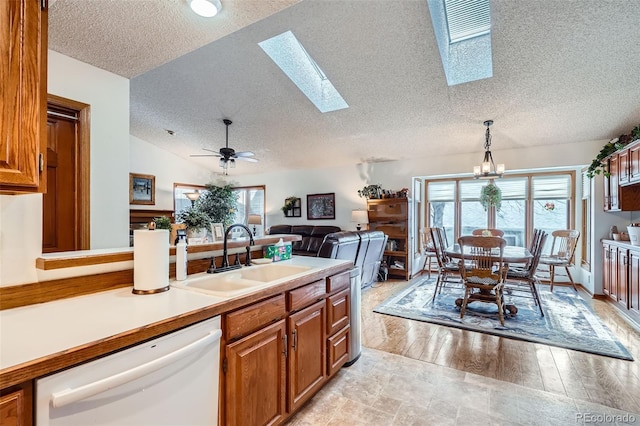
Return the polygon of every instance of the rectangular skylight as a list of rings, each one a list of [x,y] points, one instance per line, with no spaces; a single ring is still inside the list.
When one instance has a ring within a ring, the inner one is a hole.
[[[258,43],[265,52],[322,113],[348,108],[347,104],[324,73],[291,31],[288,31]]]
[[[489,33],[491,26],[490,17],[489,0],[444,0],[445,10],[450,43],[454,43],[487,34]]]

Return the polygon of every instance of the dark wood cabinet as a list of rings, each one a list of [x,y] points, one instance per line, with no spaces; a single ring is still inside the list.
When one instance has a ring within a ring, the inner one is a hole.
[[[629,165],[630,167],[629,154],[629,149],[624,150],[619,152],[617,156],[618,158],[618,184],[623,185],[630,183]]]
[[[604,177],[604,200],[603,207],[605,211],[635,211],[640,210],[640,182],[636,182],[631,184],[620,185],[620,157],[618,153],[608,158],[607,163],[607,168],[609,175]],[[628,163],[629,155],[621,157]]]
[[[289,374],[289,411],[293,411],[298,408],[320,389],[326,379],[326,312],[325,301],[322,300],[296,313],[292,314],[289,318],[290,354],[288,370]]]
[[[632,246],[627,243],[608,241],[603,242],[604,259],[603,260],[603,292],[612,301],[624,312],[630,312],[635,319],[640,319],[640,247]]]
[[[2,110],[0,117],[0,193],[25,193],[46,192],[46,164],[47,132],[46,124],[47,82],[47,16],[46,1],[36,0],[15,0],[13,1],[0,1],[0,29],[1,33],[0,54],[5,59],[0,70],[0,78],[3,87],[0,93],[0,103]]]
[[[225,412],[227,425],[263,425],[280,423],[286,416],[285,398],[286,380],[286,327],[284,319],[272,324],[238,341],[226,346],[226,378]]]
[[[628,148],[629,154],[629,180],[631,183],[640,182],[640,143],[636,143]]]
[[[410,203],[408,198],[390,198],[386,199],[369,199],[367,202],[369,225],[370,230],[378,230],[384,232],[388,237],[387,246],[384,253],[384,259],[388,266],[389,275],[406,280],[411,279],[411,264],[409,232],[409,227]]]

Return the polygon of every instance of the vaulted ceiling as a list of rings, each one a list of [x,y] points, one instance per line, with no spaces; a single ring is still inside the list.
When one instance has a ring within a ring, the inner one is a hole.
[[[222,0],[223,11],[211,20],[194,16],[185,0],[57,0],[50,5],[50,49],[131,79],[131,134],[201,165],[218,170],[216,157],[193,158],[189,155],[206,153],[201,148],[217,151],[225,142],[224,118],[230,118],[229,145],[239,151],[254,151],[260,163],[241,163],[231,174],[251,174],[271,171],[418,158],[427,160],[435,155],[483,151],[484,131],[483,120],[494,119],[492,151],[608,139],[627,132],[640,123],[640,0],[535,0],[491,0],[493,77],[454,86],[447,85],[426,0]],[[323,114],[311,103],[262,50],[257,43],[291,29],[343,97],[350,108]]]

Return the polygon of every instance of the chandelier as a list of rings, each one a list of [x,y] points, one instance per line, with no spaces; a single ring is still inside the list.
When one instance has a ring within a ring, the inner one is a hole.
[[[504,174],[505,168],[504,164],[495,165],[490,149],[491,141],[490,127],[493,123],[493,120],[487,120],[483,123],[486,127],[486,133],[484,147],[485,149],[484,158],[481,166],[474,166],[473,172],[476,179],[485,179],[500,178]]]

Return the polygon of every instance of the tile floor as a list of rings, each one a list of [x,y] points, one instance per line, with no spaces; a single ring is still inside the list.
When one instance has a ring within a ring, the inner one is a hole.
[[[547,425],[551,426],[581,424],[616,425],[640,425],[640,407],[632,414],[601,405],[493,379],[478,375],[369,348],[363,348],[361,358],[350,367],[341,369],[335,377],[286,424],[293,426],[312,425],[316,426],[333,425],[399,426],[410,425]]]

